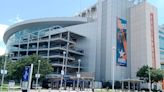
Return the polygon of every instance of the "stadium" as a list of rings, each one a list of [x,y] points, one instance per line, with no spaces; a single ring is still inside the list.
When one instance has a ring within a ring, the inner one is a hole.
[[[12,54],[11,57],[12,60],[17,60],[23,57],[34,54],[40,55],[44,58],[49,59],[52,65],[54,70],[54,74],[49,75],[48,77],[58,78],[61,74],[63,59],[65,62],[66,76],[73,77],[78,71],[79,60],[80,62],[80,71],[86,76],[97,81],[112,81],[112,71],[114,71],[115,80],[119,81],[129,79],[137,79],[136,74],[137,70],[144,65],[150,66],[154,68],[160,68],[160,56],[159,52],[158,35],[158,26],[157,11],[156,7],[155,7],[144,0],[99,0],[96,4],[87,9],[72,17],[59,17],[49,18],[33,19],[24,21],[13,25],[8,28],[4,35],[4,41],[7,46],[8,50],[8,54]]]

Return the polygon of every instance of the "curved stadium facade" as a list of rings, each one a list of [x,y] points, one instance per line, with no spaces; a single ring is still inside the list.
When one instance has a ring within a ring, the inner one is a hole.
[[[137,3],[132,1],[139,1],[137,0],[99,0],[99,2],[91,7],[85,10],[74,17],[50,18],[37,19],[24,21],[13,25],[5,31],[4,40],[8,49],[8,53],[12,53],[11,60],[17,60],[23,57],[34,54],[38,54],[44,58],[49,59],[54,69],[54,73],[52,76],[60,75],[63,59],[65,59],[66,63],[67,70],[66,75],[72,75],[77,73],[78,67],[78,59],[81,59],[81,72],[88,72],[94,74],[96,81],[108,81],[112,79],[112,72],[114,68],[115,74],[115,80],[121,80],[130,78],[135,80],[137,70],[144,65],[148,65],[155,68],[160,68],[158,36],[158,31],[157,9],[153,6],[148,3],[144,0]],[[64,50],[67,54],[62,55]],[[115,47],[117,49],[112,49]]]
[[[84,61],[83,56],[84,58],[84,52],[85,54],[83,47],[80,46],[85,44],[81,43],[85,38],[86,37],[81,34],[77,33],[75,29],[73,32],[73,27],[74,29],[77,25],[81,25],[84,24],[88,22],[88,18],[43,18],[45,19],[30,20],[19,23],[14,25],[9,28],[5,34],[4,39],[4,41],[7,45],[9,49],[8,50],[9,53],[12,53],[11,58],[13,60],[17,60],[26,56],[36,54],[41,56],[44,58],[49,59],[54,69],[54,74],[60,74],[62,68],[63,62],[63,58],[67,64],[66,66],[67,68],[67,75],[72,75],[76,73],[77,72],[78,64],[78,59],[82,59]],[[64,55],[63,52],[67,52]],[[82,67],[80,68],[84,68],[86,67]]]

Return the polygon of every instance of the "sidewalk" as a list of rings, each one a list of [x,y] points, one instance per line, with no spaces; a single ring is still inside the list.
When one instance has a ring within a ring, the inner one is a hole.
[[[40,89],[42,90],[37,91],[39,90],[30,90],[30,92],[59,92],[59,90],[52,90],[44,89]],[[77,92],[77,91],[73,91],[65,90],[61,90],[61,92]],[[7,91],[10,92],[23,92],[21,90],[19,91]],[[90,91],[78,91],[80,92],[92,92]]]
[[[37,90],[33,89],[29,91],[32,92],[61,92],[58,90],[56,90],[52,89],[54,90],[45,89]],[[100,90],[102,89],[95,89],[94,92],[112,92],[112,90],[108,90],[108,91],[104,89]],[[115,90],[115,92],[146,92],[144,91],[131,91],[125,90],[123,91],[119,90]],[[77,92],[76,90],[72,91],[73,90],[69,91],[71,90],[62,90],[60,91],[63,92]],[[23,92],[20,90],[16,91],[12,90],[10,91],[2,91],[5,92]],[[89,90],[81,91],[78,92],[91,92],[93,91],[90,89]]]

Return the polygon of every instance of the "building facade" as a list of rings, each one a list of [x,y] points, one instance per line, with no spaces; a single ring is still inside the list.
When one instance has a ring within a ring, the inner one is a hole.
[[[164,25],[160,25],[162,26],[159,26],[159,37],[160,51],[160,57],[161,69],[164,69]]]
[[[159,43],[158,32],[157,9],[151,5],[147,3],[142,3],[138,5],[131,8],[131,18],[130,22],[131,28],[130,26],[131,42],[131,73],[133,73],[131,77],[135,77],[136,72],[140,66],[147,65],[154,68],[160,68],[159,51]],[[135,48],[137,49],[134,49]]]
[[[158,36],[158,28],[157,9],[144,0],[131,0],[133,1],[125,0],[99,0],[96,4],[89,8],[81,12],[77,15],[73,17],[57,18],[48,18],[29,20],[15,24],[8,28],[4,36],[4,41],[8,47],[8,53],[14,53],[12,59],[16,60],[28,55],[37,54],[41,56],[50,60],[50,62],[54,68],[54,75],[60,75],[62,65],[62,61],[65,60],[67,69],[67,75],[72,75],[77,73],[78,67],[78,59],[81,59],[81,71],[86,72],[93,73],[96,81],[110,81],[112,78],[112,71],[114,71],[115,80],[119,80],[131,78],[136,78],[136,73],[140,67],[144,65],[148,65],[155,68],[160,68]],[[65,50],[66,54],[62,54]]]

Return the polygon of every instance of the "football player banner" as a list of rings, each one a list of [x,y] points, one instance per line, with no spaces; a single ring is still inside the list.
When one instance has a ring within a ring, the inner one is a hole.
[[[116,35],[117,39],[117,43],[116,46],[117,44],[116,49],[116,64],[120,66],[125,66],[126,68],[127,64],[127,21],[123,19],[119,18],[117,18],[117,37]]]
[[[28,84],[30,72],[30,66],[25,66],[24,71],[23,69],[22,82],[22,90],[27,90],[28,88]]]

